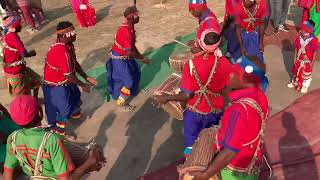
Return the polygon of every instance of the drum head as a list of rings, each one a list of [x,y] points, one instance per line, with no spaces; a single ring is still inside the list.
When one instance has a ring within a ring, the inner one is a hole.
[[[181,106],[178,102],[168,102],[168,103],[162,106],[163,109],[171,115],[169,116],[171,116],[178,120],[183,120],[183,110]]]

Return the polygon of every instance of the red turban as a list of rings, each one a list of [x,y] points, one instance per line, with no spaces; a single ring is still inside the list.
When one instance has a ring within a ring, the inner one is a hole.
[[[208,9],[206,2],[206,0],[189,0],[189,11],[196,10],[204,10]]]
[[[36,116],[39,112],[39,107],[40,109],[37,99],[32,96],[28,95],[22,95],[24,96],[19,96],[14,99],[10,105],[10,110],[9,108],[10,114],[12,119],[17,125],[24,126],[32,122]]]

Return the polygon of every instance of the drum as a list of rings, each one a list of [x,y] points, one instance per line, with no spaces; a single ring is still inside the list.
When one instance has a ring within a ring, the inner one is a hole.
[[[213,147],[215,143],[216,139],[217,127],[211,127],[213,128],[209,128],[202,130],[197,140],[193,146],[192,153],[187,158],[184,164],[180,165],[177,167],[179,174],[179,179],[182,180],[191,180],[194,178],[188,173],[192,172],[205,171],[213,160],[215,155],[216,151]],[[219,180],[221,179],[218,174],[215,176],[210,178],[209,180]]]
[[[180,88],[181,76],[177,74],[173,73],[167,79],[167,80],[162,83],[159,88],[155,91],[154,95],[160,95],[164,93],[171,94],[177,94],[180,92]],[[161,107],[173,117],[176,119],[181,120],[183,119],[183,112],[186,106],[184,103],[173,101],[170,101]]]
[[[89,155],[90,150],[95,146],[96,146],[96,144],[95,140],[93,140],[89,143],[77,143],[68,141],[64,140],[66,141],[63,141],[63,145],[66,150],[69,154],[72,160],[76,167],[78,167],[82,165],[87,159]],[[101,147],[98,148],[101,148],[101,153],[97,159],[99,162],[104,157],[103,152]]]
[[[186,61],[187,62],[190,59],[191,55],[192,54],[188,53],[184,52],[186,53],[176,53],[172,54],[169,58],[169,62],[171,67],[174,71],[175,73],[182,74],[184,65]]]

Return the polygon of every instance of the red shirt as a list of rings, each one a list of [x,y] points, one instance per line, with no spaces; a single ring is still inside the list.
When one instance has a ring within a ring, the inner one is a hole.
[[[230,15],[231,16],[232,16],[237,12],[236,8],[240,2],[240,0],[226,0],[225,8],[226,10],[226,14]]]
[[[20,38],[16,33],[10,32],[4,36],[3,41],[6,47],[7,45],[9,48],[4,47],[4,63],[13,63],[21,60],[24,55],[26,52],[26,50],[23,43]],[[9,67],[4,67],[4,71],[7,73],[12,74],[19,74],[25,67],[25,65],[17,65],[19,66]]]
[[[75,51],[73,45],[67,45],[63,43],[54,43],[50,48],[47,54],[46,62],[44,70],[44,80],[47,84],[58,85],[67,82],[67,77],[66,79],[65,75],[69,75],[73,73],[75,73],[76,61]]]
[[[311,42],[310,41],[306,47],[305,46],[305,51],[307,56],[309,60],[313,61],[314,59],[314,55],[319,48],[318,45],[318,40],[317,38],[313,36]],[[301,44],[300,39],[303,38],[299,35],[296,39],[295,42],[295,44],[297,52],[298,52],[301,47]],[[300,55],[299,60],[304,60],[304,55]]]
[[[120,56],[125,56],[127,55],[127,51],[131,50],[134,47],[135,43],[136,40],[134,27],[129,27],[128,24],[124,23],[119,27],[115,37],[115,42],[112,48],[112,51],[117,53]]]
[[[245,29],[250,32],[254,31],[258,26],[264,23],[264,18],[267,18],[269,14],[268,7],[266,1],[267,0],[261,0],[259,6],[255,7],[257,8],[256,13],[253,12],[252,14],[255,19],[251,24],[249,20],[250,19],[248,14],[246,13],[245,8],[243,4],[243,1],[242,3],[238,3],[236,7],[237,12],[236,17],[236,21],[242,29]]]
[[[216,69],[212,79],[208,86],[208,90],[214,93],[221,93],[221,90],[225,88],[230,72],[231,68],[231,64],[229,62],[225,57],[220,57],[218,61]],[[213,54],[209,54],[208,59],[204,59],[203,55],[194,57],[192,61],[197,72],[203,85],[207,82],[210,73],[215,61],[215,57]],[[198,84],[194,74],[190,75],[190,66],[188,61],[184,66],[181,84],[181,90],[186,93],[194,93],[198,90],[200,90],[200,86]],[[222,96],[215,97],[209,94],[208,96],[213,106],[213,108],[221,110],[224,106],[224,100]],[[210,113],[210,108],[207,101],[206,101],[205,97],[202,97],[200,103],[196,108],[199,112]],[[188,102],[188,106],[193,106],[199,97],[195,93],[193,97]]]
[[[246,109],[239,103],[234,103],[226,109],[222,118],[221,122],[221,126],[217,134],[217,140],[218,144],[214,146],[219,150],[220,149],[227,148],[237,153],[235,157],[231,161],[228,166],[231,169],[239,171],[244,172],[250,163],[258,145],[258,140],[254,141],[250,146],[242,146],[254,140],[258,135],[260,131],[262,120],[258,112],[249,105],[245,105]],[[234,101],[238,100],[242,98],[250,98],[256,101],[259,106],[266,116],[268,112],[268,101],[266,96],[264,92],[260,88],[256,88],[248,88],[231,92],[229,95],[230,100]],[[256,163],[261,163],[262,157],[262,151],[260,150],[258,154],[258,162]],[[259,146],[262,148],[262,145]]]

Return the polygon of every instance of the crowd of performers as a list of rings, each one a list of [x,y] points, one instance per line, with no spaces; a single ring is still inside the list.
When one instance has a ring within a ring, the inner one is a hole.
[[[263,159],[263,142],[265,125],[269,112],[268,100],[265,94],[268,86],[268,79],[266,75],[266,61],[263,55],[264,47],[265,22],[269,15],[267,0],[227,0],[224,26],[221,28],[216,15],[208,8],[206,0],[189,0],[189,12],[200,21],[196,33],[196,38],[188,43],[192,56],[184,65],[179,94],[162,94],[153,96],[153,103],[158,107],[170,101],[186,102],[187,106],[183,114],[184,122],[184,137],[185,147],[184,154],[187,159],[201,159],[195,152],[194,145],[200,140],[199,135],[203,130],[214,127],[215,131],[214,143],[209,145],[215,155],[208,162],[204,170],[185,171],[181,178],[188,174],[195,180],[206,180],[218,174],[224,179],[257,179]],[[99,170],[106,163],[101,148],[97,145],[93,146],[88,153],[87,158],[81,163],[76,165],[64,143],[73,138],[65,132],[67,121],[81,119],[81,91],[89,93],[92,87],[97,86],[97,81],[85,73],[77,60],[74,44],[77,35],[73,24],[67,21],[61,22],[57,25],[56,32],[57,39],[49,48],[45,62],[43,82],[40,76],[28,67],[24,58],[35,56],[36,52],[27,50],[18,34],[21,30],[21,19],[18,15],[4,18],[3,26],[5,34],[3,38],[4,48],[4,62],[3,66],[8,85],[8,91],[14,98],[8,110],[0,105],[0,165],[4,172],[4,180],[14,179],[20,168],[24,173],[35,178],[68,179],[79,179],[84,173]],[[120,109],[126,111],[131,111],[135,108],[128,103],[130,98],[139,93],[140,68],[135,59],[139,59],[145,64],[150,64],[150,60],[139,52],[136,46],[135,24],[139,22],[138,10],[134,5],[124,10],[124,20],[118,30],[106,64],[108,85],[107,89]],[[294,77],[287,86],[303,93],[307,93],[311,80],[311,75],[319,40],[319,21],[311,21],[319,18],[319,1],[315,0],[309,5],[310,1],[302,1],[298,3],[305,8],[303,18],[298,36],[295,42],[296,48],[296,59],[293,69]],[[93,11],[87,2],[80,4],[76,1],[71,2],[76,4],[74,10],[82,28],[91,24],[80,22],[82,10]],[[40,127],[44,114],[38,100],[39,87],[43,88],[45,111],[48,121],[49,127]],[[227,40],[227,53],[223,54],[219,48],[223,40]]]

